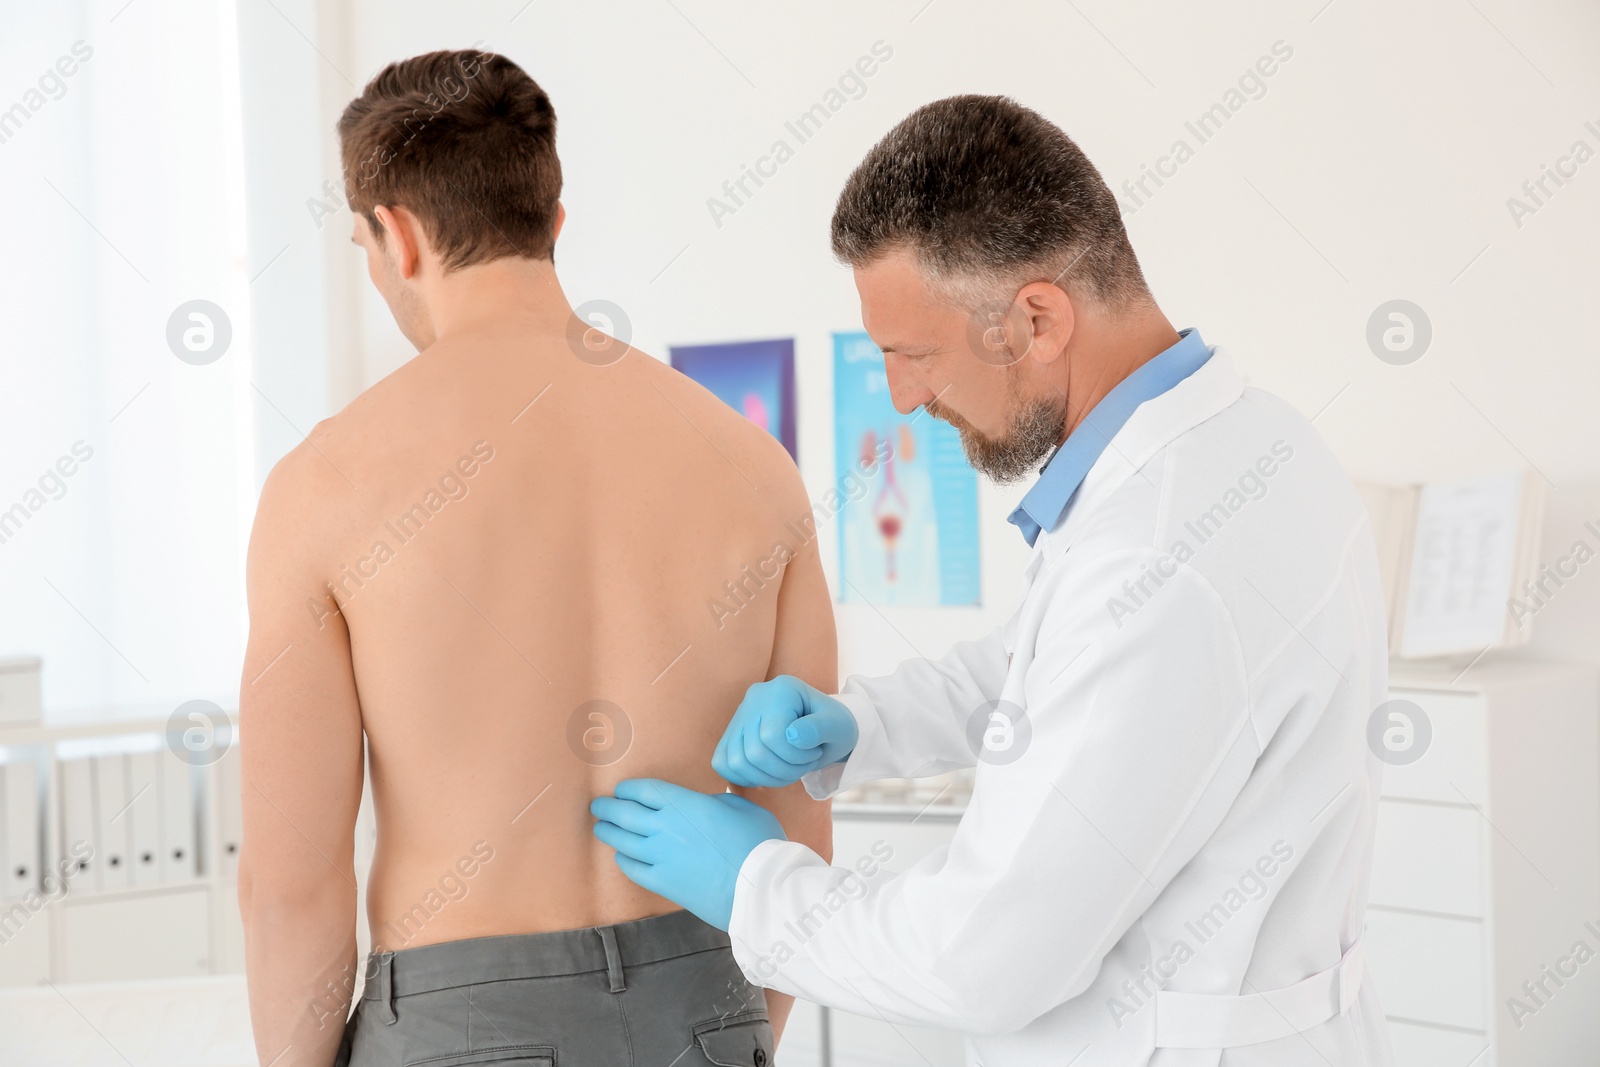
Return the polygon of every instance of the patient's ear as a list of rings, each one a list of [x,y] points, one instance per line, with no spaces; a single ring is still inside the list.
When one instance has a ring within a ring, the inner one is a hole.
[[[424,230],[416,216],[402,205],[391,207],[379,205],[374,208],[374,212],[383,228],[386,249],[391,249],[399,276],[406,280],[411,280],[419,269],[423,252],[427,245],[427,238]]]
[[[558,201],[556,215],[553,226],[551,238],[552,246],[558,238],[565,220],[565,214],[564,205]]]

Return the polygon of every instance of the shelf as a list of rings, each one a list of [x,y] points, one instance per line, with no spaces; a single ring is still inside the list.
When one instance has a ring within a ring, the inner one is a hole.
[[[1389,684],[1391,689],[1428,689],[1476,693],[1550,683],[1555,680],[1582,676],[1593,669],[1587,665],[1562,662],[1499,658],[1491,655],[1471,665],[1440,661],[1410,660],[1391,660],[1389,666]]]
[[[154,714],[158,706],[141,705],[125,708],[119,713],[115,709],[103,708],[63,715],[45,724],[18,726],[0,726],[0,747],[32,745],[64,740],[139,734],[164,734],[168,728],[171,708],[164,714]],[[224,708],[230,723],[236,726],[238,722],[238,711]]]
[[[210,889],[222,883],[220,877],[202,876],[191,880],[153,885],[108,889],[71,891],[69,882],[69,891],[64,895],[51,901],[54,906],[79,906],[101,902],[143,898],[192,891],[196,889]]]
[[[834,818],[860,821],[875,820],[912,822],[922,821],[958,823],[966,810],[965,805],[945,804],[926,805],[909,802],[875,803],[837,802],[831,807]]]

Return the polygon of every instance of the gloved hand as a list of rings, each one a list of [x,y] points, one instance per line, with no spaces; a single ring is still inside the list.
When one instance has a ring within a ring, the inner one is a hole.
[[[769,839],[787,840],[781,825],[769,811],[733,793],[708,795],[655,779],[626,779],[617,785],[614,796],[600,796],[591,803],[590,811],[599,820],[592,831],[599,840],[617,850],[615,861],[626,876],[640,886],[677,903],[711,925],[726,931],[730,924],[738,872],[753,848]]]
[[[786,674],[750,687],[713,754],[712,768],[733,785],[752,787],[783,787],[799,780],[803,775],[847,758],[858,741],[859,731],[853,715],[841,702]]]

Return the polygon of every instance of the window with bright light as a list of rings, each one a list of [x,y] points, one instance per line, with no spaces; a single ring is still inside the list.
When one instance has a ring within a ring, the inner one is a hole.
[[[0,653],[42,656],[46,716],[162,715],[189,698],[235,703],[243,641],[243,558],[254,501],[250,328],[234,4],[209,0],[134,0],[127,4],[50,3],[10,6],[0,47],[0,177],[8,254],[0,257],[0,294],[5,306],[6,344],[0,351]]]

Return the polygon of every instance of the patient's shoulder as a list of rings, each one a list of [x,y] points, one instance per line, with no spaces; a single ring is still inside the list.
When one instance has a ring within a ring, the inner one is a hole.
[[[251,555],[294,550],[314,556],[316,551],[347,525],[359,501],[358,489],[348,472],[340,468],[333,456],[342,450],[338,446],[341,435],[337,416],[318,422],[304,438],[276,462],[262,485],[251,540]]]
[[[759,494],[784,509],[807,509],[805,489],[795,462],[783,444],[766,429],[756,424],[697,382],[652,356],[640,359],[640,372],[664,399],[673,405],[691,428],[700,433],[729,460]]]
[[[415,435],[411,430],[437,406],[443,392],[427,379],[427,373],[414,358],[358,393],[337,412],[318,421],[276,464],[263,487],[262,499],[265,504],[270,494],[288,507],[310,503],[326,518],[337,516],[341,507],[372,496],[397,471],[398,455]]]

